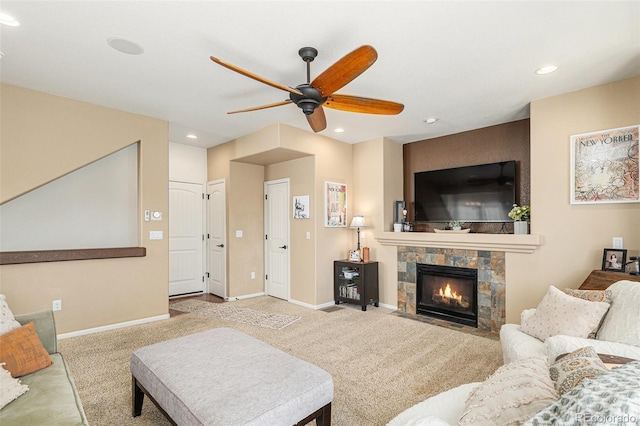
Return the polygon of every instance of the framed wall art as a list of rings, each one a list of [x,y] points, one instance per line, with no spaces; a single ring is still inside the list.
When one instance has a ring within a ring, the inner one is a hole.
[[[623,249],[605,248],[603,254],[602,266],[602,270],[607,271],[611,271],[624,272],[624,268],[626,261],[627,250]]]
[[[325,227],[346,227],[347,217],[347,184],[331,182],[324,182],[325,202]]]
[[[293,219],[310,219],[310,210],[309,195],[303,195],[301,196],[293,196]]]
[[[574,135],[570,136],[571,150],[571,204],[619,203],[640,202],[639,141],[640,125],[624,127],[583,134]]]

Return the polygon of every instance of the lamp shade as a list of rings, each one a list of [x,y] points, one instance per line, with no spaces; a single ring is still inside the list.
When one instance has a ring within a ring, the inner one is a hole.
[[[363,216],[361,215],[354,215],[352,219],[352,221],[350,225],[351,228],[367,228],[366,223]]]

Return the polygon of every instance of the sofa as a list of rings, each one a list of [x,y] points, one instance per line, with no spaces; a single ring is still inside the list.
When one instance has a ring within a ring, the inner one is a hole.
[[[521,324],[506,324],[501,327],[500,334],[504,365],[483,382],[465,384],[434,396],[407,409],[389,422],[387,426],[437,426],[461,424],[524,424],[531,425],[556,424],[582,424],[613,417],[620,420],[617,424],[640,424],[640,301],[640,282],[621,280],[602,290],[572,289],[561,290],[551,286],[537,308],[522,311]],[[608,400],[608,395],[619,396],[619,401]]]
[[[42,311],[34,313],[17,315],[13,318],[23,327],[32,322],[38,336],[52,363],[48,366],[31,373],[12,379],[15,385],[23,387],[19,393],[24,392],[6,405],[0,411],[0,425],[67,425],[88,425],[86,416],[70,371],[61,353],[57,352],[57,340],[54,315],[52,311]],[[20,329],[16,328],[2,335],[2,337]],[[3,393],[5,393],[5,381],[3,381]],[[0,348],[2,352],[8,349]]]

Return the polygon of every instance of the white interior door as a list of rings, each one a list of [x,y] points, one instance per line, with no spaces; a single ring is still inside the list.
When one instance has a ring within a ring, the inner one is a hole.
[[[289,241],[289,179],[265,182],[265,265],[265,287],[267,295],[287,300],[289,299],[290,256]]]
[[[200,292],[204,292],[204,278],[203,259],[204,255],[203,226],[204,219],[203,184],[176,182],[169,182],[169,296]]]
[[[227,298],[226,285],[226,213],[225,180],[209,182],[207,186],[207,228],[208,236],[207,240],[208,250],[208,267],[207,280],[208,292],[223,298]]]

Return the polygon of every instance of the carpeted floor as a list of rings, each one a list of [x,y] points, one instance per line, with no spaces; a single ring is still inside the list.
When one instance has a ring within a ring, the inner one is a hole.
[[[365,313],[357,306],[341,305],[342,309],[331,312],[315,311],[273,298],[264,296],[229,303],[238,308],[292,316],[301,318],[282,329],[277,330],[191,313],[177,316],[171,319],[110,331],[60,340],[59,349],[68,361],[84,407],[91,425],[169,425],[151,401],[145,400],[141,417],[131,418],[131,383],[128,358],[135,349],[149,344],[216,327],[229,327],[239,330],[320,367],[332,374],[334,381],[334,397],[332,409],[332,423],[337,426],[383,425],[403,410],[432,395],[467,382],[483,380],[502,364],[500,342],[392,315],[390,309],[369,307]]]
[[[250,325],[278,330],[287,326],[300,319],[300,317],[291,315],[261,311],[239,307],[234,303],[214,303],[198,300],[185,300],[170,303],[169,308],[178,311],[192,313],[205,316],[212,316],[224,320],[233,321]]]

